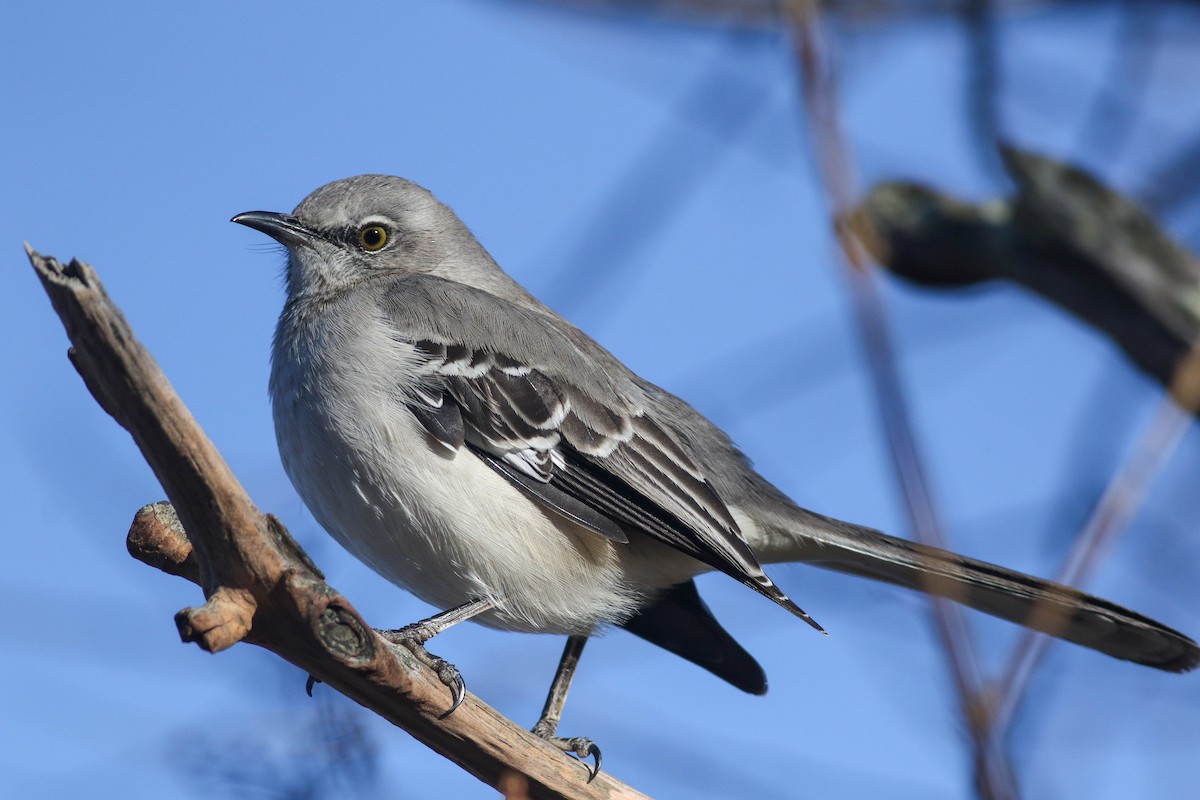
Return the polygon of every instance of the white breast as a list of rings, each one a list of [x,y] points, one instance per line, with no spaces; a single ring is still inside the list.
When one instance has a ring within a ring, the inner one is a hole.
[[[273,361],[271,392],[277,436],[284,466],[295,487],[318,521],[346,548],[386,578],[440,608],[451,608],[475,598],[492,598],[498,608],[478,620],[503,629],[559,633],[588,633],[598,624],[626,617],[640,600],[641,578],[626,574],[629,560],[645,554],[644,542],[618,546],[539,507],[465,448],[454,454],[434,445],[402,400],[413,378],[414,348],[393,339],[383,319],[349,317],[336,307],[323,309],[320,323],[302,325],[294,320],[282,319]]]

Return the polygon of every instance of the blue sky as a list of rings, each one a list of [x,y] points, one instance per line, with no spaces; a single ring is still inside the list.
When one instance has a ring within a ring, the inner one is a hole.
[[[650,379],[683,396],[728,430],[764,473],[806,507],[907,535],[803,128],[787,41],[777,34],[563,10],[550,3],[447,0],[436,4],[24,4],[7,12],[2,52],[0,238],[10,266],[0,271],[2,493],[8,521],[0,546],[8,634],[0,654],[0,770],[10,797],[270,797],[313,772],[337,776],[362,797],[493,797],[489,788],[326,688],[308,701],[300,672],[247,645],[212,657],[178,642],[171,615],[202,600],[196,587],[130,560],[122,540],[135,510],[163,494],[127,435],[94,404],[65,358],[66,339],[19,248],[24,239],[47,254],[87,259],[260,507],[277,514],[370,622],[390,628],[431,612],[342,553],[305,511],[279,466],[265,388],[270,338],[281,301],[280,255],[228,217],[250,209],[288,210],[318,184],[366,171],[400,174],[426,185],[454,208],[508,271]],[[705,577],[700,587],[720,618],[765,666],[772,685],[767,698],[747,697],[685,662],[618,631],[589,645],[561,729],[600,742],[610,772],[657,797],[969,797],[970,765],[953,695],[919,597],[808,567],[775,567],[775,580],[832,633],[825,639],[727,578]],[[1043,302],[1007,286],[943,297],[889,282],[883,286],[921,443],[952,541],[964,553],[1050,575],[1094,501],[1161,397],[1099,337]],[[1066,645],[1054,647],[1014,733],[1014,756],[1028,797],[1080,798],[1185,795],[1200,783],[1200,679],[1159,674]],[[1118,24],[1111,13],[1040,13],[1005,19],[1006,122],[1021,144],[1084,162],[1127,189],[1200,122],[1194,99],[1196,17],[1183,15],[1166,27],[1130,146],[1114,159],[1080,146]],[[841,44],[845,122],[865,181],[912,176],[975,198],[1004,190],[980,165],[964,115],[964,39],[953,25],[927,20],[844,30]],[[1191,430],[1091,589],[1192,634],[1200,634],[1199,436]],[[562,641],[462,626],[437,639],[434,651],[458,663],[474,693],[524,725],[536,720]],[[339,725],[363,738],[349,767],[321,773],[320,740]],[[987,665],[1000,665],[1017,629],[971,617]],[[1179,216],[1167,220],[1183,238],[1196,232]]]

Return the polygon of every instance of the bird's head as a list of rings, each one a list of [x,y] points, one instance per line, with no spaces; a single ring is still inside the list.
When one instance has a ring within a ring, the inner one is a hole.
[[[267,234],[288,248],[287,284],[289,296],[334,292],[379,274],[433,273],[461,281],[464,274],[469,283],[471,268],[481,269],[494,263],[450,208],[438,201],[427,189],[402,178],[379,175],[363,175],[326,184],[306,197],[291,214],[257,211],[239,214],[231,220]]]

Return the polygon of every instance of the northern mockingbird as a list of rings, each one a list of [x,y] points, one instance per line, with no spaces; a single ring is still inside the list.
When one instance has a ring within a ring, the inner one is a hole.
[[[801,509],[756,472],[726,434],[683,401],[636,375],[599,344],[538,301],[502,270],[454,213],[423,188],[402,178],[367,175],[327,184],[304,199],[291,214],[249,211],[232,219],[275,238],[287,248],[287,299],[275,333],[270,389],[279,447],[286,472],[313,514],[334,538],[383,576],[445,612],[389,634],[434,668],[453,692],[452,712],[465,692],[457,670],[422,646],[430,637],[464,618],[505,630],[566,634],[569,642],[536,733],[581,758],[600,753],[588,739],[559,739],[555,732],[572,671],[587,637],[608,625],[620,626],[693,662],[747,692],[764,693],[767,684],[761,667],[718,623],[697,593],[693,576],[717,569],[821,629],[764,574],[761,563],[806,562],[951,598],[979,610],[1127,660],[1169,671],[1189,671],[1200,661],[1194,641],[1148,618],[1076,590]]]

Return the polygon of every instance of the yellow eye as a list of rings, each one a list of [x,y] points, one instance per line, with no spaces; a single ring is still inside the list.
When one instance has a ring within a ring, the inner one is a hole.
[[[388,240],[388,233],[385,227],[377,224],[373,224],[361,228],[358,233],[358,241],[360,246],[365,250],[371,252],[377,251],[384,247]]]

